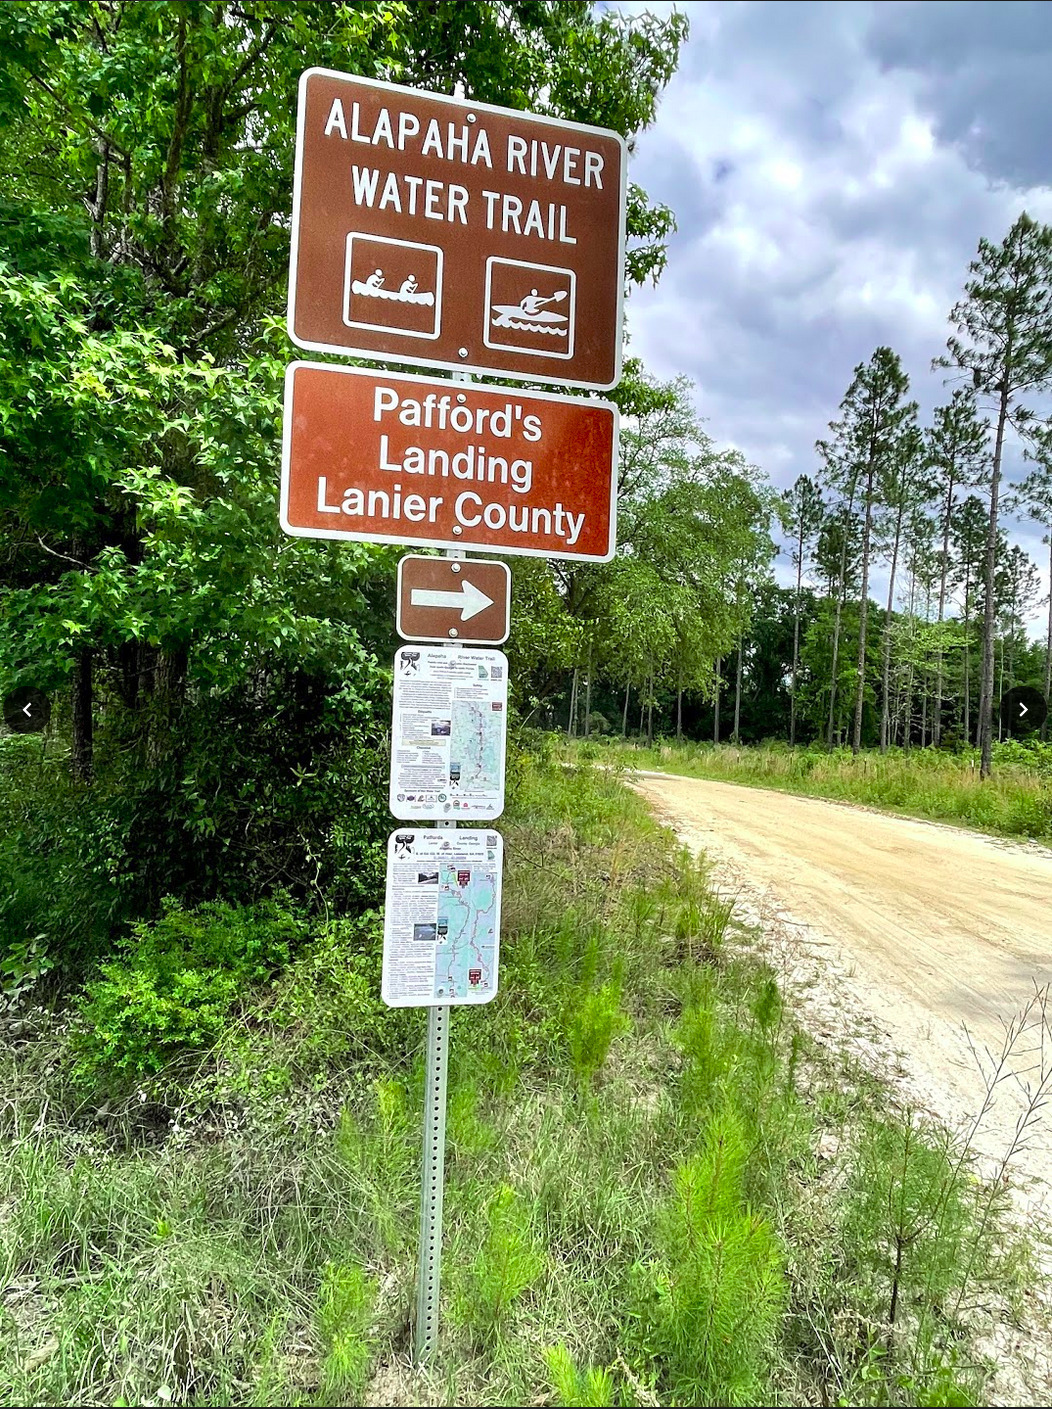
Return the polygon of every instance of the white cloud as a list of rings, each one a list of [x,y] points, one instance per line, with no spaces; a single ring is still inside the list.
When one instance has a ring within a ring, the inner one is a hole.
[[[686,5],[693,29],[678,72],[661,100],[656,125],[638,141],[631,177],[676,210],[681,227],[670,243],[668,270],[657,288],[634,292],[627,315],[633,350],[660,377],[685,373],[696,382],[698,407],[715,439],[735,445],[784,487],[815,468],[813,444],[835,411],[855,367],[883,342],[899,351],[924,415],[947,394],[930,361],[944,350],[948,312],[960,293],[980,235],[998,239],[1022,209],[1052,221],[1052,154],[1035,138],[1052,124],[1052,86],[1033,79],[1052,62],[1052,7],[1005,3],[960,6],[899,4],[709,3]],[[1031,531],[1015,535],[1038,561],[1047,591],[1047,555]],[[669,11],[670,4],[620,7]]]

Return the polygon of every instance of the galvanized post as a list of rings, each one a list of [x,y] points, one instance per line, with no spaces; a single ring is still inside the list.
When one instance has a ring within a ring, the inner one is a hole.
[[[429,1007],[425,1074],[420,1227],[415,1336],[415,1363],[420,1367],[433,1355],[438,1341],[443,1218],[444,1170],[450,1006],[445,1004]],[[456,822],[439,820],[437,828],[456,831]],[[446,552],[447,557],[460,559],[466,556],[462,550],[453,549]],[[467,373],[453,373],[453,381],[471,381]]]
[[[420,1239],[415,1338],[416,1364],[423,1365],[436,1349],[438,1339],[444,1179],[444,1161],[450,1005],[429,1007],[425,1086]]]

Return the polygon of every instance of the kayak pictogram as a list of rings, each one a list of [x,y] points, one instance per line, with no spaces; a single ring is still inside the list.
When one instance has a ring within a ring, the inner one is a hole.
[[[577,280],[573,270],[494,257],[487,260],[487,274],[484,342],[487,347],[509,349],[535,356],[567,358],[574,354]]]
[[[562,289],[549,296],[540,296],[534,287],[518,304],[505,304],[492,306],[492,326],[499,328],[512,328],[524,331],[567,338],[567,326],[569,321],[566,315],[548,310],[544,305],[565,300],[568,290]]]

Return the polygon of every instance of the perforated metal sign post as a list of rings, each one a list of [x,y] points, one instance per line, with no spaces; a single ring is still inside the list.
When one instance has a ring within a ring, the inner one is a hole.
[[[444,1168],[448,1061],[449,1005],[429,1007],[425,1082],[419,1253],[415,1332],[415,1358],[418,1365],[424,1363],[435,1351],[438,1338],[443,1216]]]
[[[310,69],[300,80],[296,155],[288,328],[292,341],[307,349],[596,389],[611,388],[620,378],[626,215],[627,145],[617,132],[320,69]]]
[[[400,828],[389,835],[388,846],[382,982],[382,997],[389,1006],[429,1006],[425,1078],[420,1227],[416,1324],[416,1356],[419,1364],[433,1352],[437,1340],[441,1260],[447,1074],[450,1006],[489,1002],[497,992],[503,843],[500,834],[489,829],[458,831],[454,822],[440,822],[436,828]]]

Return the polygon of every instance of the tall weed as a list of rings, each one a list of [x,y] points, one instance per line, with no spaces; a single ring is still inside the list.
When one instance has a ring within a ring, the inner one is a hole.
[[[589,1367],[583,1371],[579,1370],[565,1345],[561,1343],[544,1351],[544,1357],[551,1379],[555,1395],[555,1403],[568,1409],[606,1409],[614,1404],[612,1376],[606,1370]]]
[[[589,1088],[606,1061],[612,1044],[617,1036],[627,1031],[631,1025],[629,1017],[622,1008],[620,986],[614,983],[604,983],[597,989],[572,994],[568,1016],[568,1043],[572,1071],[581,1089]]]
[[[320,1404],[327,1405],[341,1403],[360,1404],[373,1354],[371,1326],[375,1301],[375,1286],[359,1267],[328,1263],[325,1268],[319,1293],[317,1320],[323,1351]]]

